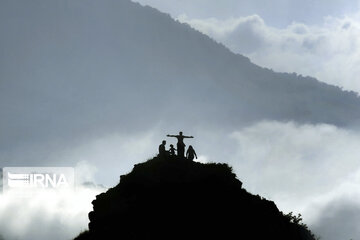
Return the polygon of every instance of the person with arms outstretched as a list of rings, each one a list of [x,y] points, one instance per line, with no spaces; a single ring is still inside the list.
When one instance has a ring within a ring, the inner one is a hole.
[[[184,158],[185,146],[184,142],[184,138],[193,138],[193,136],[184,136],[182,132],[179,132],[179,135],[167,135],[167,137],[176,137],[178,141],[177,144],[177,148],[178,156],[182,157],[183,158]]]
[[[194,157],[195,156],[197,160],[197,155],[195,151],[191,145],[190,145],[186,153],[186,158],[191,161],[193,161]]]

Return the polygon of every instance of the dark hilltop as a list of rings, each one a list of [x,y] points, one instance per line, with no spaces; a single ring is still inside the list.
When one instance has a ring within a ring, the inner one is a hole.
[[[311,240],[316,239],[305,224],[301,223],[301,217],[282,213],[273,202],[249,193],[242,187],[242,183],[227,164],[212,163],[206,164],[190,161],[178,156],[158,156],[143,163],[136,164],[131,172],[121,176],[119,184],[104,193],[99,194],[93,202],[93,210],[89,214],[89,230],[81,233],[75,240],[99,239],[191,239],[246,239]]]

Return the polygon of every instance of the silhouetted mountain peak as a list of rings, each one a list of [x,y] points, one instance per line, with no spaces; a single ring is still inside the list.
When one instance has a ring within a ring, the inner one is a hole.
[[[232,173],[232,169],[226,164],[204,164],[187,160],[176,156],[170,156],[166,157],[156,157],[146,162],[135,165],[133,169],[129,174],[120,176],[122,182],[127,185],[127,181],[134,181],[141,182],[145,186],[156,184],[160,181],[163,186],[169,184],[180,184],[189,183],[194,184],[195,182],[199,183],[203,181],[211,181],[218,182],[227,180],[228,182],[233,181],[238,181],[238,187],[241,188],[242,183],[236,179],[236,175]],[[121,187],[120,183],[117,187]]]
[[[231,167],[226,164],[213,163],[205,164],[189,161],[173,156],[167,157],[157,157],[140,164],[136,164],[130,173],[121,176],[119,184],[98,196],[92,203],[94,210],[89,213],[89,231],[80,235],[75,239],[224,239],[250,237],[254,239],[296,239],[301,240],[314,238],[311,233],[303,225],[296,223],[288,216],[282,214],[273,202],[251,194],[242,188],[242,183],[232,171]]]

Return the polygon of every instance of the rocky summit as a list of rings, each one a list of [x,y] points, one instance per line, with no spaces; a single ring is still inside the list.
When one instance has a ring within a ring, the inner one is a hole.
[[[105,192],[97,196],[93,203],[93,210],[89,214],[89,229],[78,236],[75,240],[94,239],[191,239],[247,239],[310,240],[315,239],[313,235],[307,228],[305,224],[300,223],[299,218],[281,213],[274,202],[265,199],[257,195],[250,194],[242,187],[242,183],[227,164],[212,163],[206,164],[190,161],[174,156],[166,156],[164,157],[156,157],[143,163],[137,164],[130,173],[121,176],[119,184]]]

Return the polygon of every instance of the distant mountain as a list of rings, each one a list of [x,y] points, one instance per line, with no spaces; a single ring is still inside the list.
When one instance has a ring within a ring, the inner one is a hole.
[[[303,123],[327,123],[343,126],[357,124],[360,118],[360,100],[354,92],[347,92],[309,77],[303,77],[295,74],[279,73],[254,65],[246,57],[230,52],[227,48],[188,26],[175,21],[168,15],[149,7],[145,7],[127,0],[110,0],[98,1],[92,0],[62,1],[48,0],[20,1],[6,0],[0,2],[0,107],[2,115],[0,122],[0,148],[8,149],[19,144],[53,141],[68,142],[80,137],[87,137],[117,131],[146,129],[160,122],[167,126],[192,124],[193,127],[208,125],[232,128],[264,119],[284,121],[291,120]]]
[[[129,174],[121,176],[119,184],[106,192],[98,195],[92,203],[94,210],[89,213],[89,230],[82,233],[74,240],[101,239],[209,239],[244,239],[313,240],[314,236],[298,218],[291,215],[285,215],[279,211],[274,203],[258,196],[254,196],[242,188],[242,184],[232,172],[231,168],[225,164],[201,164],[174,157],[156,157],[144,163],[137,164]]]

